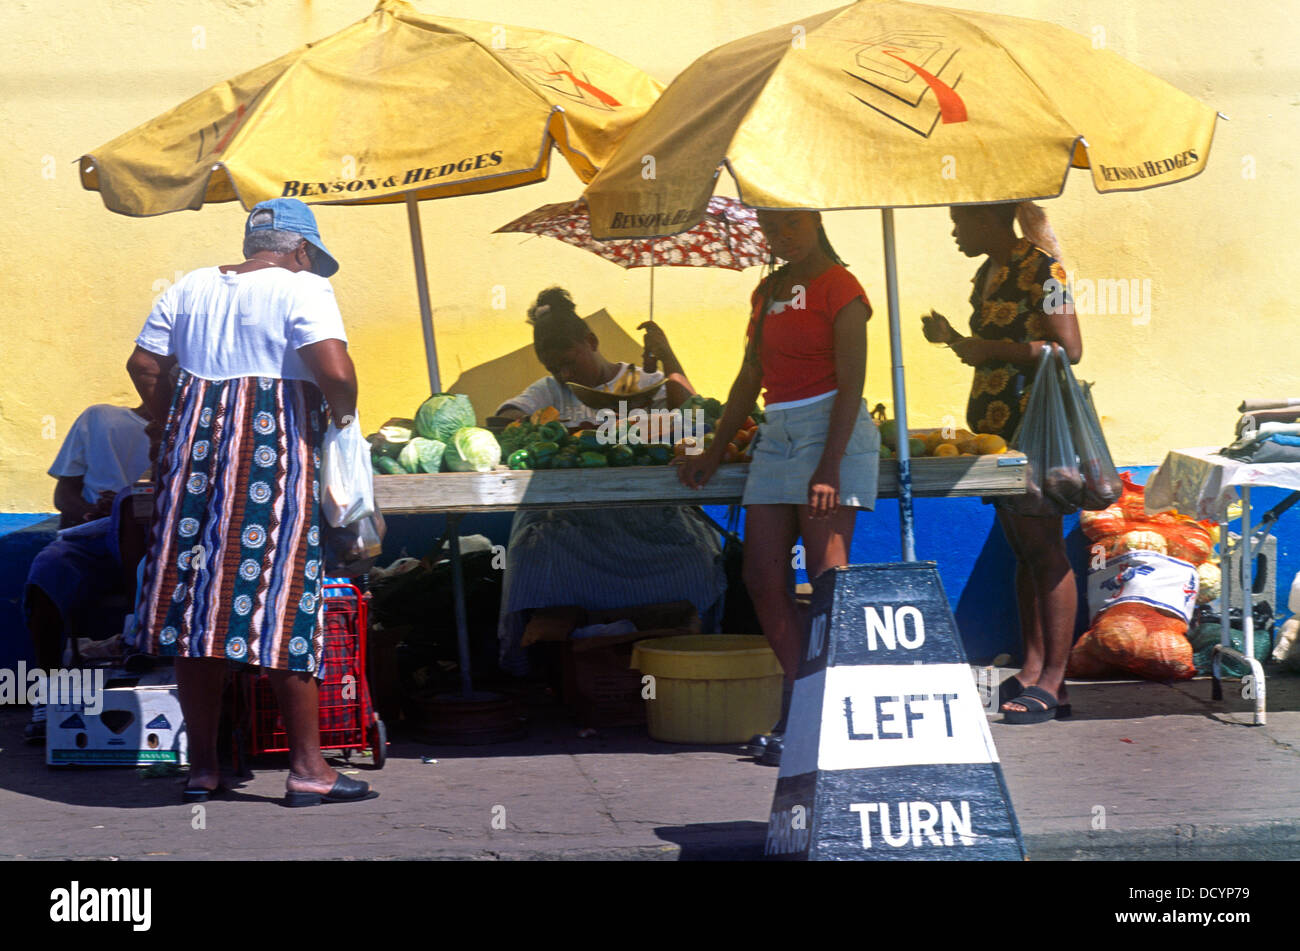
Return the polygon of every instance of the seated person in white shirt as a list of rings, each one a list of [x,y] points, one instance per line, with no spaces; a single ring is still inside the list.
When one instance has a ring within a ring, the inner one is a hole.
[[[83,411],[72,425],[48,474],[57,479],[54,495],[54,503],[61,516],[60,529],[67,528],[109,515],[116,495],[136,481],[149,467],[150,436],[146,431],[150,422],[149,410],[142,404],[132,408],[107,404],[95,404]]]
[[[726,586],[718,534],[694,507],[638,507],[519,511],[515,517],[508,546],[499,631],[502,668],[515,674],[526,673],[528,661],[518,645],[531,611],[548,607],[577,606],[590,611],[687,600],[695,605],[709,631],[720,616]],[[579,316],[570,295],[559,287],[543,290],[529,311],[537,357],[550,373],[498,407],[496,416],[519,418],[553,405],[559,413],[559,420],[570,428],[599,426],[597,411],[581,403],[565,384],[571,382],[611,392],[631,365],[608,361],[599,351],[598,340]],[[652,406],[663,410],[679,406],[694,392],[662,329],[649,321],[638,328],[646,330],[647,356],[661,362],[664,372],[640,373],[638,390],[666,380]]]
[[[117,594],[131,594],[135,565],[123,565],[120,532],[120,500],[128,500],[130,486],[147,473],[150,463],[150,416],[144,405],[131,408],[98,403],[87,408],[72,425],[48,474],[57,479],[53,502],[60,513],[60,529],[76,528],[76,532],[63,532],[38,554],[31,565],[24,594],[24,613],[39,667],[46,669],[59,668],[66,635],[112,634],[105,628],[121,624],[122,617],[101,617],[98,608],[104,598]],[[44,708],[35,709],[26,734],[30,740],[42,739],[44,734]]]

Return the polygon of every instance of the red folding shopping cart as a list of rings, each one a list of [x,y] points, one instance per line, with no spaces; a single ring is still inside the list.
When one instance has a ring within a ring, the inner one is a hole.
[[[386,759],[387,736],[385,726],[372,705],[365,669],[368,596],[353,584],[327,581],[322,587],[324,644],[320,684],[320,720],[321,750],[340,750],[347,759],[355,752],[370,748],[374,769],[382,768]],[[287,735],[268,676],[254,674],[244,674],[236,691],[239,701],[234,738],[238,773],[246,773],[245,757],[288,751]]]

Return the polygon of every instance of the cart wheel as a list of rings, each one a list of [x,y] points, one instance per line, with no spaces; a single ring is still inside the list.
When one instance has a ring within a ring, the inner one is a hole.
[[[385,724],[377,716],[369,732],[369,740],[372,752],[372,763],[374,769],[382,769],[386,762],[387,754],[387,736]]]

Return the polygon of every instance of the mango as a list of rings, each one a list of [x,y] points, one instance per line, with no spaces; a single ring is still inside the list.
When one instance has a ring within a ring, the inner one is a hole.
[[[980,434],[974,440],[976,449],[974,451],[978,454],[1001,454],[1008,450],[1007,444],[1003,438],[994,434]]]

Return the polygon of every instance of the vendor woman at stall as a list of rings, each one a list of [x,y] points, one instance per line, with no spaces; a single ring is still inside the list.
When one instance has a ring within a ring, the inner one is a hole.
[[[695,508],[639,506],[517,512],[508,544],[499,633],[503,669],[524,674],[527,664],[519,643],[531,611],[547,607],[576,606],[590,611],[689,600],[701,615],[705,631],[713,630],[721,613],[725,579],[718,535]],[[528,312],[537,357],[549,373],[498,407],[497,416],[519,418],[553,406],[567,428],[599,425],[598,411],[582,403],[566,384],[571,382],[605,392],[617,392],[627,373],[637,372],[639,391],[663,382],[655,396],[651,408],[665,409],[678,406],[694,392],[660,327],[645,322],[647,355],[662,363],[663,372],[650,373],[629,364],[611,362],[600,353],[598,339],[578,315],[569,292],[554,286],[541,292]]]

